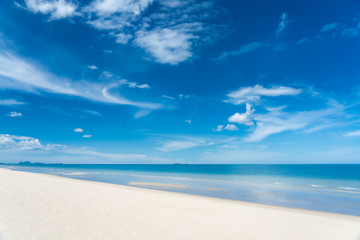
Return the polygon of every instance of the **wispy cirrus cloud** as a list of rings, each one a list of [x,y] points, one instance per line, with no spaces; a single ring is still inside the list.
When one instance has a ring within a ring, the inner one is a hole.
[[[304,44],[309,43],[313,40],[312,39],[308,37],[304,38],[303,38],[296,42],[295,46],[296,44],[296,46]]]
[[[264,87],[260,85],[256,85],[253,87],[243,87],[231,92],[227,95],[228,99],[224,101],[227,102],[237,105],[245,103],[256,103],[260,101],[261,97],[265,96],[266,97],[290,96],[292,96],[297,95],[302,93],[302,89],[297,89],[290,87],[281,86],[269,88],[264,88]]]
[[[289,18],[288,13],[284,12],[286,13],[281,14],[279,23],[278,24],[278,28],[277,26],[276,33],[277,37],[278,37],[282,35],[289,24],[290,22]]]
[[[117,160],[133,160],[140,159],[147,160],[148,157],[146,155],[138,154],[131,154],[111,153],[107,153],[95,151],[85,147],[81,148],[72,148],[64,149],[62,152],[70,154],[81,155],[85,155],[99,157]]]
[[[259,42],[253,42],[248,44],[247,44],[240,47],[239,49],[231,51],[227,51],[223,52],[220,56],[215,59],[218,60],[223,60],[231,56],[235,56],[242,55],[246,53],[248,53],[256,50],[264,46],[265,45]]]
[[[84,110],[79,110],[82,112],[86,114],[87,115],[91,115],[100,117],[103,115],[99,112],[94,110],[82,109]]]
[[[359,17],[353,17],[355,18],[348,19],[342,22],[332,22],[324,24],[319,30],[317,36],[312,38],[308,37],[300,40],[296,45],[300,45],[301,44],[306,43],[317,40],[317,41],[325,39],[329,37],[332,38],[338,37],[346,39],[349,38],[358,37],[360,34],[360,21]]]
[[[328,124],[330,122],[337,121],[339,120],[339,116],[343,116],[345,107],[342,105],[332,101],[327,108],[322,109],[318,110],[307,111],[291,112],[286,112],[282,110],[285,108],[276,108],[268,109],[268,113],[258,114],[254,114],[253,118],[256,124],[254,129],[244,140],[248,142],[257,142],[262,140],[266,138],[271,135],[287,131],[291,131],[309,128],[317,127],[323,125],[324,123]]]
[[[23,102],[22,102],[15,99],[1,99],[0,101],[0,105],[5,106],[10,106],[23,105],[27,103]]]
[[[128,86],[130,88],[148,89],[150,89],[150,86],[147,84],[138,84],[138,83],[126,80],[120,80],[121,83]]]
[[[124,82],[111,80],[111,81],[101,83],[97,83],[81,80],[83,81],[74,81],[66,78],[62,78],[43,70],[39,67],[22,58],[10,53],[3,49],[0,53],[0,87],[7,89],[11,89],[36,93],[41,91],[51,93],[75,96],[92,101],[112,104],[129,105],[147,109],[157,109],[163,107],[159,104],[146,102],[138,102],[127,99],[118,93],[119,88],[124,84]],[[148,86],[142,85],[146,88]]]
[[[360,130],[358,130],[354,131],[348,132],[343,135],[345,137],[360,137]]]
[[[173,163],[178,160],[149,156],[144,154],[124,153],[117,153],[101,152],[85,147],[80,147],[76,148],[68,148],[61,150],[61,153],[74,156],[72,162],[76,162],[79,163],[78,159],[80,155],[90,157],[92,160],[93,158],[98,159],[96,163],[98,163],[99,159],[103,163],[140,163],[144,164],[151,163]]]
[[[217,139],[206,137],[199,137],[181,136],[178,136],[174,137],[170,138],[172,139],[168,139],[161,141],[161,147],[157,148],[157,150],[159,150],[163,152],[169,152],[176,151],[197,147],[211,146],[225,143],[226,142],[231,141],[236,138],[232,138],[223,139],[215,138]],[[235,130],[231,128],[233,127],[228,127],[232,130]]]
[[[190,148],[203,145],[206,144],[206,140],[198,140],[192,139],[194,140],[180,141],[168,141],[161,147],[157,149],[164,152],[168,152],[181,150]]]
[[[356,17],[344,22],[334,22],[326,24],[319,30],[319,33],[317,37],[321,39],[322,38],[327,36],[336,37],[348,38],[357,37],[360,35],[360,18]]]
[[[241,88],[228,94],[229,100],[225,101],[237,105],[246,103],[246,111],[242,113],[237,112],[228,118],[228,122],[235,125],[244,125],[250,127],[248,131],[250,132],[243,140],[247,142],[258,142],[272,135],[288,131],[303,130],[308,133],[318,131],[327,128],[345,124],[352,122],[346,118],[351,118],[352,117],[345,112],[346,107],[333,100],[329,100],[326,108],[316,110],[302,111],[285,111],[286,106],[270,107],[265,107],[266,112],[256,113],[252,103],[259,103],[261,97],[295,96],[303,92],[304,90],[281,86],[269,88],[265,88],[259,85],[255,85],[254,87],[249,87]],[[222,130],[224,125],[220,125],[218,131]],[[261,105],[258,106],[263,108]]]
[[[325,24],[320,30],[321,33],[322,31],[322,33],[331,31],[338,27],[340,24],[336,22],[332,22],[334,23]]]

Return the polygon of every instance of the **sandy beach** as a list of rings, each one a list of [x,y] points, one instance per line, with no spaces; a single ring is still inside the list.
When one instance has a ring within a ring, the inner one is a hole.
[[[0,168],[0,240],[7,240],[86,240],[98,239],[115,240],[123,239],[130,240],[134,239],[171,240],[208,239],[267,240],[360,240],[360,217],[278,207],[176,193],[110,184],[78,180],[36,173],[18,172]]]

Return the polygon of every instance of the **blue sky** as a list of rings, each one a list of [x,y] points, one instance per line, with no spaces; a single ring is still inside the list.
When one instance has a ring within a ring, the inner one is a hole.
[[[360,1],[271,1],[249,0],[245,1],[145,0],[97,0],[81,1],[59,0],[0,1],[0,162],[28,161],[74,163],[360,163]]]

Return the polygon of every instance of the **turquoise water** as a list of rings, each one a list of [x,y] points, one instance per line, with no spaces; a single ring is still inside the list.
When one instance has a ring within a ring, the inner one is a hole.
[[[360,216],[360,164],[354,165],[85,165],[46,164],[29,166],[15,165],[0,165],[14,170],[36,172],[58,175],[72,178],[149,188],[177,192],[245,201],[297,208],[346,214]]]

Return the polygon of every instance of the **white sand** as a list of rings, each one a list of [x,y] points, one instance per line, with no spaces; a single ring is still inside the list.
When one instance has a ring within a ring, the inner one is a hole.
[[[179,239],[183,240],[220,239],[254,240],[360,240],[360,217],[355,217],[342,215],[299,210],[204,197],[109,184],[69,179],[50,175],[22,172],[17,172],[0,168],[0,240],[7,240],[101,240],[128,240],[132,239],[147,240],[163,240]]]

